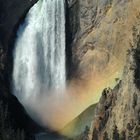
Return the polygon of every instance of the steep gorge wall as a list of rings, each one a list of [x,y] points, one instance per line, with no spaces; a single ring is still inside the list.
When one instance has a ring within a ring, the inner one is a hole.
[[[139,29],[139,25],[135,23],[137,22],[139,23],[138,19],[140,6],[139,1],[140,0],[79,0],[68,0],[68,22],[69,28],[68,43],[70,43],[69,48],[67,53],[72,50],[70,57],[72,57],[72,67],[74,67],[74,75],[79,74],[79,77],[87,77],[92,74],[94,81],[93,83],[100,79],[105,80],[111,77],[110,83],[116,79],[114,78],[121,78],[126,59],[127,50],[132,47],[133,37],[133,32],[135,24]],[[22,20],[28,10],[36,1],[23,0],[17,1],[18,0],[10,1],[6,1],[0,0],[0,78],[2,79],[2,83],[8,79],[9,79],[10,71],[12,69],[11,56],[12,49],[11,47],[14,40],[15,32],[19,24]],[[101,88],[103,88],[106,86],[100,84]],[[88,97],[91,98],[91,96]]]
[[[101,76],[103,80],[107,78],[108,80],[113,74],[112,83],[114,79],[122,79],[121,83],[118,88],[112,91],[116,93],[114,101],[103,114],[102,110],[108,106],[104,106],[101,102],[102,98],[100,100],[97,106],[95,115],[92,124],[91,131],[88,133],[83,133],[89,135],[78,139],[101,140],[121,140],[138,140],[140,135],[140,127],[139,123],[140,119],[139,92],[140,77],[139,66],[140,66],[139,59],[139,47],[140,41],[139,37],[140,33],[140,7],[139,0],[131,0],[127,1],[125,0],[119,1],[121,0],[102,1],[98,0],[96,4],[91,1],[76,1],[71,4],[71,10],[74,10],[74,7],[79,6],[79,9],[76,16],[70,20],[77,21],[74,25],[70,27],[75,29],[72,34],[73,38],[72,46],[73,58],[73,63],[80,76],[85,77],[92,74],[93,78],[97,82],[101,82],[97,80]],[[121,74],[118,75],[113,75],[117,72]],[[90,7],[88,10],[88,6]]]
[[[136,3],[136,1],[105,0],[86,0],[82,1],[78,0],[68,0],[68,10],[67,8],[68,13],[67,17],[68,21],[67,28],[69,32],[66,34],[69,34],[67,38],[69,44],[70,44],[67,54],[72,50],[72,55],[71,53],[73,67],[76,67],[76,71],[80,72],[81,75],[85,75],[88,73],[92,73],[94,77],[98,76],[99,74],[104,75],[107,73],[114,73],[119,71],[121,73],[124,65],[127,49],[131,47],[129,43],[132,39],[131,35],[132,33],[132,28],[135,23],[136,18],[137,14],[137,9],[134,8]],[[13,67],[9,63],[12,57],[8,55],[10,54],[13,48],[11,47],[14,40],[15,35],[15,31],[30,7],[36,2],[36,0],[28,1],[30,0],[24,1],[14,1],[10,2],[1,0],[0,3],[1,14],[0,17],[0,41],[1,49],[0,53],[1,55],[1,63],[0,68],[1,72],[1,77],[3,80],[3,73],[7,74],[7,69]],[[104,69],[104,72],[101,70]],[[138,7],[138,5],[135,6]]]
[[[140,74],[139,71],[140,63],[139,65],[140,55],[140,28],[136,28],[137,23],[135,25],[135,29],[133,34],[134,39],[132,44],[133,48],[132,49],[128,51],[127,57],[127,61],[124,69],[122,81],[121,82],[117,88],[117,90],[114,89],[111,94],[113,98],[109,100],[104,98],[104,93],[102,96],[96,108],[95,115],[91,126],[91,130],[88,136],[87,136],[89,140],[108,140],[106,139],[113,140],[139,140],[140,138],[140,91],[139,86],[140,88],[139,78]],[[139,18],[140,19],[140,15]],[[140,21],[138,23],[139,24]]]
[[[132,28],[135,23],[135,16],[137,16],[137,12],[134,8],[136,1],[104,0],[92,0],[94,1],[88,0],[83,1],[77,0],[69,1],[70,8],[69,6],[69,14],[71,34],[73,40],[71,45],[72,47],[72,59],[73,64],[81,75],[89,73],[93,75],[94,77],[100,75],[104,75],[109,72],[111,76],[114,72],[122,73],[124,65],[126,58],[126,54],[127,50],[131,47],[129,43],[132,39],[131,35],[132,33]],[[104,71],[101,70],[104,69]]]
[[[12,69],[12,52],[13,48],[14,40],[16,36],[16,32],[18,27],[22,22],[23,21],[26,14],[29,9],[37,0],[16,0],[11,1],[5,0],[0,0],[0,78],[4,83],[5,81],[5,85],[9,85],[10,77]]]
[[[30,139],[30,135],[32,140],[33,139],[31,135],[30,134],[38,131],[40,128],[26,113],[23,107],[16,98],[12,94],[10,87],[12,68],[12,55],[13,45],[16,35],[16,31],[18,27],[22,22],[23,21],[26,14],[29,9],[36,1],[37,0],[31,0],[33,1],[27,0],[11,0],[13,1],[5,0],[0,0],[0,100],[4,105],[3,107],[7,106],[8,107],[7,111],[8,115],[8,121],[6,125],[6,126],[10,124],[9,128],[15,129],[16,132],[17,128],[20,134],[20,130],[25,130],[25,138],[27,135],[27,139]],[[8,133],[7,131],[7,135],[11,134],[10,130]],[[2,109],[5,110],[5,109],[6,108]]]

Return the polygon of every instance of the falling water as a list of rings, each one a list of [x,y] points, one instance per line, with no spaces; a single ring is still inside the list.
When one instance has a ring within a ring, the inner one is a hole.
[[[13,80],[13,91],[16,96],[21,100],[31,98],[41,93],[42,89],[45,90],[50,90],[54,89],[57,90],[65,88],[65,78],[66,80],[65,71],[65,10],[65,4],[64,0],[39,0],[30,10],[26,17],[25,22],[19,29],[17,36],[17,40],[15,44],[15,48],[13,57],[14,57]]]

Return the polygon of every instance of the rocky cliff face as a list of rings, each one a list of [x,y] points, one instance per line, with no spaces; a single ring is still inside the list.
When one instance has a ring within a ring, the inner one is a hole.
[[[137,1],[103,0],[86,0],[82,1],[78,0],[70,0],[69,3],[69,14],[71,34],[73,40],[72,43],[72,54],[73,64],[78,72],[80,72],[82,76],[85,75],[87,76],[87,73],[91,74],[92,73],[95,79],[95,75],[104,75],[109,72],[111,76],[114,72],[122,73],[124,65],[126,58],[126,50],[131,47],[129,42],[132,40],[132,29],[137,19],[136,17],[138,14],[139,5]]]
[[[136,25],[139,31],[139,11],[140,7],[139,0],[128,0],[130,1],[122,0],[123,1],[117,0],[113,0],[109,1],[99,0],[95,1],[87,0],[82,1],[78,0],[70,0],[69,3],[69,24],[71,36],[72,57],[72,68],[73,66],[72,72],[81,79],[86,79],[87,83],[90,81],[88,85],[90,89],[85,94],[85,99],[83,104],[82,104],[85,108],[93,103],[98,102],[101,94],[101,92],[104,88],[109,86],[113,88],[116,83],[116,79],[122,79],[124,68],[126,61],[127,50],[131,48],[133,43],[134,33],[133,31]]]
[[[121,140],[138,140],[140,135],[140,127],[139,123],[140,117],[139,94],[139,73],[139,67],[140,65],[139,60],[140,50],[139,46],[140,42],[139,36],[140,28],[140,5],[138,0],[120,1],[121,0],[92,1],[88,0],[82,1],[71,1],[70,10],[74,11],[76,5],[78,8],[76,16],[72,16],[71,22],[76,24],[71,24],[73,40],[72,44],[73,46],[73,62],[76,67],[76,71],[80,72],[80,76],[85,76],[93,74],[94,79],[101,75],[108,75],[108,79],[113,73],[117,72],[122,73],[122,76],[116,78],[116,80],[123,79],[115,89],[108,92],[108,95],[104,94],[105,90],[96,108],[95,114],[90,131],[83,133],[87,135],[79,139],[100,140]]]
[[[118,137],[118,132],[121,137],[126,137],[133,140],[139,133],[139,116],[140,112],[139,105],[139,72],[139,46],[140,16],[140,5],[139,0],[67,0],[67,22],[66,26],[67,30],[67,55],[69,55],[68,61],[71,61],[71,56],[72,58],[72,72],[83,78],[93,78],[95,82],[100,78],[104,80],[110,78],[113,82],[115,78],[122,79],[121,85],[112,91],[106,99],[101,98],[96,110],[96,115],[91,128],[90,133],[85,132],[92,139],[98,138],[99,140],[106,136],[112,140],[114,136]],[[17,0],[9,1],[0,0],[0,68],[1,94],[6,93],[10,94],[10,77],[12,70],[12,52],[16,31],[18,26],[22,21],[29,8],[37,1],[35,0]],[[9,104],[13,98],[13,97],[6,98]],[[134,48],[133,51],[129,48]],[[132,51],[127,51],[129,49]],[[99,131],[99,126],[101,127]],[[17,101],[16,104],[18,106]],[[122,75],[123,72],[123,79]]]
[[[96,108],[95,115],[92,123],[91,130],[88,136],[87,135],[88,139],[97,140],[105,140],[109,139],[114,140],[139,140],[140,138],[140,100],[139,79],[139,69],[140,43],[140,37],[139,32],[140,31],[135,28],[134,33],[134,42],[133,49],[129,51],[128,50],[127,58],[127,62],[124,69],[123,76],[121,83],[113,90],[106,92],[106,90],[104,90],[101,98]]]
[[[126,61],[127,60],[126,64],[124,68],[123,77],[122,79],[117,85],[114,89],[109,88],[105,88],[102,93],[102,95],[100,99],[98,104],[96,106],[94,113],[93,120],[91,124],[91,129],[87,128],[83,134],[75,138],[77,139],[74,140],[139,140],[140,138],[140,97],[139,78],[140,74],[139,72],[140,62],[139,64],[140,56],[140,38],[139,31],[138,29],[134,27],[134,31],[133,36],[134,34],[133,46],[131,50],[128,50],[127,57]]]
[[[23,21],[24,17],[29,9],[36,1],[37,0],[31,0],[33,1],[27,0],[14,0],[10,1],[6,0],[0,0],[0,101],[5,105],[1,107],[1,112],[2,114],[2,109],[5,110],[5,106],[9,108],[5,111],[7,111],[9,116],[8,117],[8,121],[6,122],[6,127],[5,131],[7,131],[7,140],[9,139],[8,136],[11,132],[11,136],[14,128],[16,132],[18,128],[18,134],[20,134],[20,130],[25,130],[25,138],[30,139],[30,134],[36,132],[40,129],[36,123],[31,120],[31,119],[26,113],[24,109],[17,99],[11,93],[10,84],[12,69],[12,53],[14,40],[16,35],[16,31],[19,24]],[[1,119],[0,118],[0,123],[3,123]],[[11,128],[8,131],[7,127]],[[7,126],[7,125],[11,125],[9,126]],[[14,140],[14,135],[13,138]]]
[[[20,0],[22,1],[15,0],[11,1],[5,0],[7,1],[1,0],[0,1],[0,78],[5,84],[9,85],[9,81],[12,79],[10,79],[12,70],[12,52],[13,48],[14,40],[16,36],[16,32],[19,25],[20,24],[21,24],[24,19],[24,17],[29,9],[37,0]]]

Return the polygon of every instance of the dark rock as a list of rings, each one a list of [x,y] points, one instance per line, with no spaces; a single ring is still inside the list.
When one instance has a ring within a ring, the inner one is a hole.
[[[103,140],[109,140],[107,132],[105,132],[103,138]]]
[[[25,130],[26,135],[28,136],[28,140],[33,136],[30,135],[35,135],[33,134],[37,132],[42,128],[37,124],[29,117],[24,109],[17,99],[17,98],[12,95],[10,90],[11,90],[10,86],[12,69],[12,53],[17,30],[19,26],[24,20],[24,18],[31,6],[37,2],[37,0],[11,0],[13,1],[5,0],[0,0],[0,100],[6,105],[8,105],[8,111],[10,115],[11,121],[10,119],[11,125],[11,127],[16,130],[21,129]]]
[[[138,95],[135,93],[134,92],[133,99],[133,108],[135,108],[137,104],[138,100]]]
[[[6,0],[0,0],[0,46],[2,53],[3,51],[2,55],[0,55],[1,66],[0,69],[0,74],[3,81],[5,81],[5,84],[10,85],[11,76],[12,68],[12,53],[17,30],[19,26],[22,22],[23,21],[26,14],[31,6],[37,2],[37,0],[14,0],[10,1]]]
[[[119,133],[116,125],[114,126],[113,135],[113,140],[119,140]]]
[[[97,129],[95,128],[94,127],[92,140],[99,140],[98,137],[98,133],[99,133]]]
[[[126,140],[126,135],[125,131],[122,131],[121,133],[120,140]]]

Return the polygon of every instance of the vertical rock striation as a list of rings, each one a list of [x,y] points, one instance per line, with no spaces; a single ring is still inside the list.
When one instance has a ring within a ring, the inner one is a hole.
[[[72,42],[71,41],[72,51],[72,58],[73,66],[82,76],[87,74],[87,73],[91,74],[92,73],[94,77],[97,75],[105,75],[106,73],[113,73],[117,72],[121,75],[123,70],[124,64],[126,60],[126,56],[127,50],[131,47],[129,43],[132,39],[132,28],[136,21],[136,16],[138,13],[139,6],[138,1],[124,1],[116,0],[118,1],[112,0],[92,0],[94,1],[88,0],[83,1],[77,0],[70,0],[69,3],[69,14],[71,34]],[[112,72],[112,66],[114,71]]]
[[[133,36],[132,49],[127,51],[127,59],[123,74],[123,77],[121,82],[118,87],[113,90],[112,91],[110,95],[112,94],[113,96],[112,100],[104,99],[104,93],[102,96],[96,108],[96,112],[93,120],[90,134],[88,139],[97,140],[106,140],[107,138],[110,140],[139,140],[140,136],[140,94],[139,85],[140,87],[139,80],[139,71],[140,63],[139,65],[140,53],[140,29],[139,31],[140,14],[138,17],[137,15],[138,21],[134,26],[133,29]],[[97,131],[96,136],[98,138],[95,138],[95,131]]]

